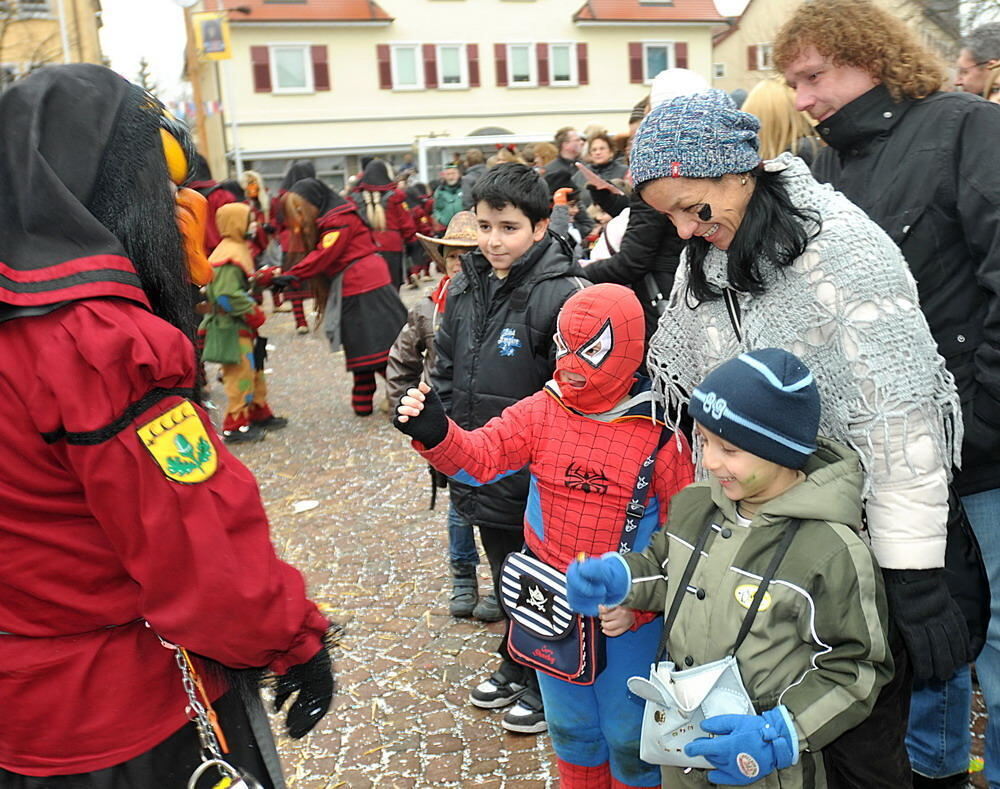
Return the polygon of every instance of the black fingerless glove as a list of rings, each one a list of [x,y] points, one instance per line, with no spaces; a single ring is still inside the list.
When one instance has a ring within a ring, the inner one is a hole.
[[[294,288],[299,286],[299,281],[295,276],[283,275],[274,276],[271,282],[271,286],[278,291],[282,291],[290,287]]]
[[[943,681],[950,679],[957,669],[971,660],[968,629],[964,616],[950,594],[941,569],[911,570],[897,570],[887,569],[883,571],[890,615],[899,630],[908,651],[916,680],[926,681],[933,678]]]
[[[299,693],[287,712],[286,727],[289,736],[296,739],[300,738],[312,730],[329,709],[334,693],[335,686],[333,667],[327,648],[325,646],[306,663],[293,666],[284,674],[277,677],[274,690],[275,694],[274,711],[278,712],[292,693]]]
[[[434,389],[425,394],[424,407],[419,417],[410,416],[406,422],[400,422],[398,410],[398,402],[393,421],[393,426],[400,431],[418,441],[427,449],[431,449],[443,441],[447,434],[448,428],[447,417],[442,402]]]

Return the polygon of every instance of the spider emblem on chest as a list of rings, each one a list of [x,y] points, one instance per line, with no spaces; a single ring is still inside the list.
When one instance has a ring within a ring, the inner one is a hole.
[[[609,478],[599,471],[592,471],[579,464],[570,463],[565,472],[564,485],[569,488],[579,490],[585,493],[596,493],[602,495],[607,493],[609,486]]]

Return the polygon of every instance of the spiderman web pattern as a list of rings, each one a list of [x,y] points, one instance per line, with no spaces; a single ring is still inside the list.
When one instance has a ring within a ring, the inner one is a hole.
[[[581,551],[595,555],[619,549],[627,505],[632,497],[641,465],[656,447],[661,428],[645,417],[612,423],[600,422],[568,411],[551,395],[543,391],[517,403],[478,431],[452,430],[447,440],[425,455],[450,475],[461,469],[480,480],[493,479],[497,474],[529,463],[538,499],[529,501],[525,533],[530,548],[544,561],[562,571]],[[667,441],[658,453],[652,484],[662,521],[669,498],[692,480],[693,471],[687,446],[683,439]],[[542,538],[535,531],[541,526]]]

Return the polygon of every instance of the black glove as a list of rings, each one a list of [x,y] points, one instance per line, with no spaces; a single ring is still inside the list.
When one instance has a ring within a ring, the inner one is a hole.
[[[895,570],[887,569],[883,571],[890,615],[900,632],[910,657],[915,679],[925,681],[933,678],[943,681],[950,679],[957,669],[971,660],[967,624],[957,604],[950,595],[941,569],[911,570]]]
[[[271,286],[278,291],[282,291],[290,287],[298,287],[300,283],[297,277],[285,274],[274,276],[271,282]]]
[[[447,417],[442,403],[435,390],[431,389],[425,396],[424,407],[419,417],[409,416],[407,422],[401,422],[398,410],[398,402],[393,421],[393,426],[400,431],[423,444],[426,449],[430,449],[438,445],[446,437],[448,428]]]
[[[325,645],[306,663],[293,666],[284,674],[277,677],[274,688],[275,694],[274,711],[278,712],[292,693],[297,691],[298,695],[290,707],[286,719],[286,726],[289,737],[299,739],[312,730],[329,709],[333,696],[335,687],[332,663]]]

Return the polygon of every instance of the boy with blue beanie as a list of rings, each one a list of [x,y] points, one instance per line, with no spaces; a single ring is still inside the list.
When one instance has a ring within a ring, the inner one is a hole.
[[[665,610],[681,594],[666,647],[678,670],[701,666],[734,653],[744,686],[758,714],[709,716],[701,726],[706,735],[686,745],[685,754],[707,758],[714,770],[662,767],[663,787],[759,786],[810,789],[827,788],[821,748],[868,717],[881,687],[892,677],[893,665],[888,646],[886,603],[882,577],[870,549],[860,538],[863,475],[857,454],[845,446],[818,436],[820,398],[810,371],[796,356],[777,348],[748,352],[719,366],[694,389],[689,407],[708,480],[690,485],[671,499],[668,524],[642,553],[616,554],[574,562],[567,571],[569,604],[581,614],[594,615],[603,607],[619,605],[646,610]],[[795,528],[744,640],[737,646],[737,635],[786,530]],[[690,574],[688,565],[694,552],[700,554]],[[680,575],[689,575],[682,591]]]

